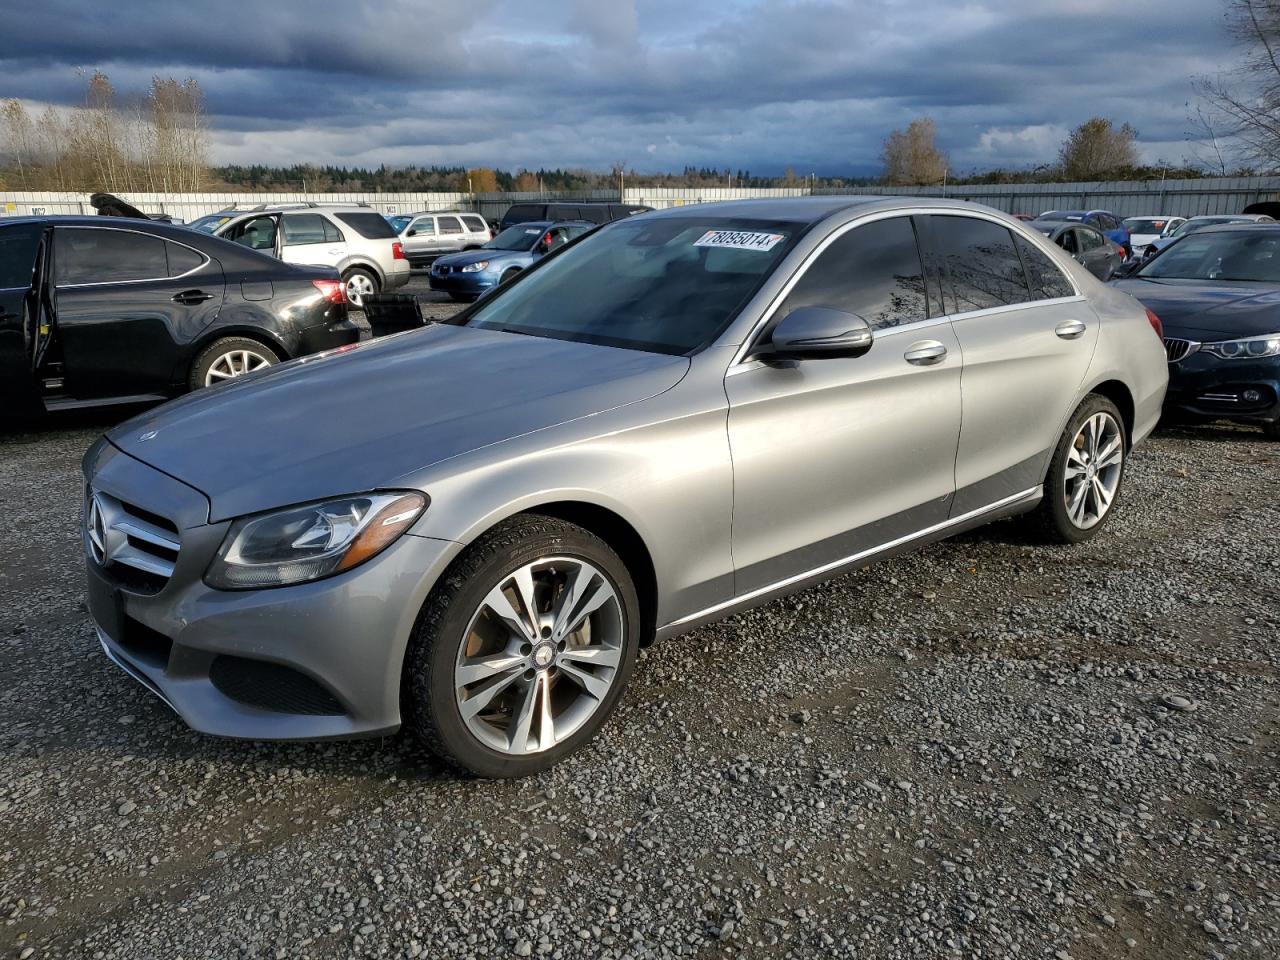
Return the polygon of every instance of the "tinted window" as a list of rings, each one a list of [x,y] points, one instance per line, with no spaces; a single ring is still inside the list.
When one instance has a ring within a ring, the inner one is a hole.
[[[205,258],[197,252],[178,243],[165,243],[168,261],[168,276],[173,277],[180,276],[196,269],[202,265]]]
[[[440,234],[456,234],[464,232],[462,226],[458,218],[450,216],[442,216],[437,218],[437,223]]]
[[[36,253],[39,246],[41,230],[38,226],[26,226],[0,229],[0,289],[28,288],[33,280]]]
[[[507,224],[512,224],[544,219],[546,206],[542,204],[515,204],[508,209],[502,221]]]
[[[358,212],[354,213],[341,213],[335,214],[338,220],[354,229],[361,236],[367,239],[393,239],[397,236],[385,219],[379,214],[372,212]]]
[[[774,316],[778,320],[801,306],[821,306],[859,315],[877,329],[923,320],[927,316],[925,283],[916,237],[909,217],[897,217],[857,227],[841,235],[810,265]]]
[[[487,227],[482,218],[475,216],[462,217],[468,230],[472,232],[487,232]]]
[[[167,278],[168,265],[164,241],[158,237],[112,229],[86,228],[60,228],[55,230],[54,248],[57,284],[112,282]]]
[[[1280,234],[1270,229],[1255,231],[1238,231],[1195,234],[1174,244],[1138,272],[1143,277],[1188,279],[1194,280],[1280,283]]]
[[[1025,274],[1008,228],[990,221],[960,216],[932,216],[932,221],[936,246],[948,276],[959,313],[1024,302],[1030,297]]]
[[[325,220],[322,216],[315,214],[290,214],[283,217],[284,244],[289,245],[297,245],[318,244],[326,242],[324,226]]]
[[[1096,231],[1082,228],[1076,230],[1080,237],[1081,245],[1082,250],[1086,252],[1098,249],[1104,246],[1106,241],[1102,234]]]
[[[345,242],[344,236],[337,226],[325,217],[321,217],[324,231],[325,242],[338,243]]]
[[[1069,254],[1076,254],[1080,252],[1077,240],[1077,232],[1073,229],[1064,229],[1057,238],[1055,242]]]
[[[1016,243],[1024,263],[1031,287],[1031,294],[1033,299],[1039,300],[1073,296],[1074,291],[1068,280],[1057,266],[1039,249],[1021,237],[1016,237]]]

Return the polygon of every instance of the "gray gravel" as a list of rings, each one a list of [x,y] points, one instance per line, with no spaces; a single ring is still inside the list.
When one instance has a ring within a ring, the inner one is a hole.
[[[480,783],[447,773],[403,736],[383,741],[282,746],[221,741],[195,734],[100,655],[82,605],[77,517],[79,454],[118,414],[54,420],[37,432],[0,434],[0,495],[7,521],[0,590],[0,904],[7,956],[151,959],[252,957],[801,957],[1268,958],[1280,955],[1280,839],[1276,822],[1280,712],[1280,446],[1243,427],[1161,431],[1133,460],[1119,515],[1102,538],[1076,550],[1032,547],[1005,523],[838,580],[646,651],[619,713],[589,749],[536,780]]]

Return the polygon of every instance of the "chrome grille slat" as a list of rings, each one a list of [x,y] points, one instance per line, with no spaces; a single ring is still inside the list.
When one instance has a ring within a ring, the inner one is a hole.
[[[101,491],[90,491],[86,510],[86,548],[92,560],[106,571],[116,563],[167,580],[172,576],[181,545],[180,539],[174,532],[141,518],[138,513],[154,516]],[[155,547],[155,551],[140,548],[139,543]],[[162,552],[173,553],[172,559],[161,556]]]
[[[1200,343],[1188,339],[1174,338],[1165,338],[1164,342],[1166,351],[1167,361],[1171,363],[1178,363],[1199,349]]]
[[[179,541],[168,532],[136,519],[119,520],[114,526],[119,530],[138,539],[172,551],[176,553],[180,547]]]

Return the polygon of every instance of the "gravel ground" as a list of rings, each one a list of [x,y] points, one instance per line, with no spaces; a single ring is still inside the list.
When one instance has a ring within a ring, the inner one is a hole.
[[[448,773],[402,736],[383,741],[280,746],[222,741],[194,734],[100,654],[82,604],[77,513],[79,455],[120,413],[49,421],[39,432],[0,434],[0,502],[6,507],[8,556],[0,569],[0,904],[7,956],[152,959],[213,957],[784,957],[1273,958],[1280,954],[1280,837],[1277,824],[1280,714],[1280,446],[1243,427],[1161,431],[1133,459],[1119,515],[1101,538],[1079,549],[1033,547],[1007,522],[878,566],[645,651],[620,711],[592,746],[539,779],[482,783]]]

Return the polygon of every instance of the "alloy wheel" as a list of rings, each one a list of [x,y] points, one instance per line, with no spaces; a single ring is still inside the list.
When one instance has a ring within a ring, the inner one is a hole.
[[[235,378],[272,364],[270,359],[257,352],[247,349],[234,349],[223,354],[214,360],[204,378],[204,386],[209,386],[222,381]]]
[[[365,298],[372,295],[376,292],[373,280],[364,273],[355,273],[346,280],[346,291],[348,300],[353,306],[362,307]]]
[[[620,671],[626,633],[623,608],[615,586],[600,569],[579,558],[559,556],[538,559],[509,573],[493,586],[472,616],[455,661],[454,684],[457,707],[469,732],[492,750],[519,756],[547,751],[579,730],[607,698]]]
[[[1124,438],[1120,424],[1108,412],[1098,412],[1089,416],[1080,427],[1069,449],[1064,474],[1064,495],[1067,515],[1072,524],[1082,530],[1091,528],[1101,521],[1112,505],[1120,483],[1124,457]]]

